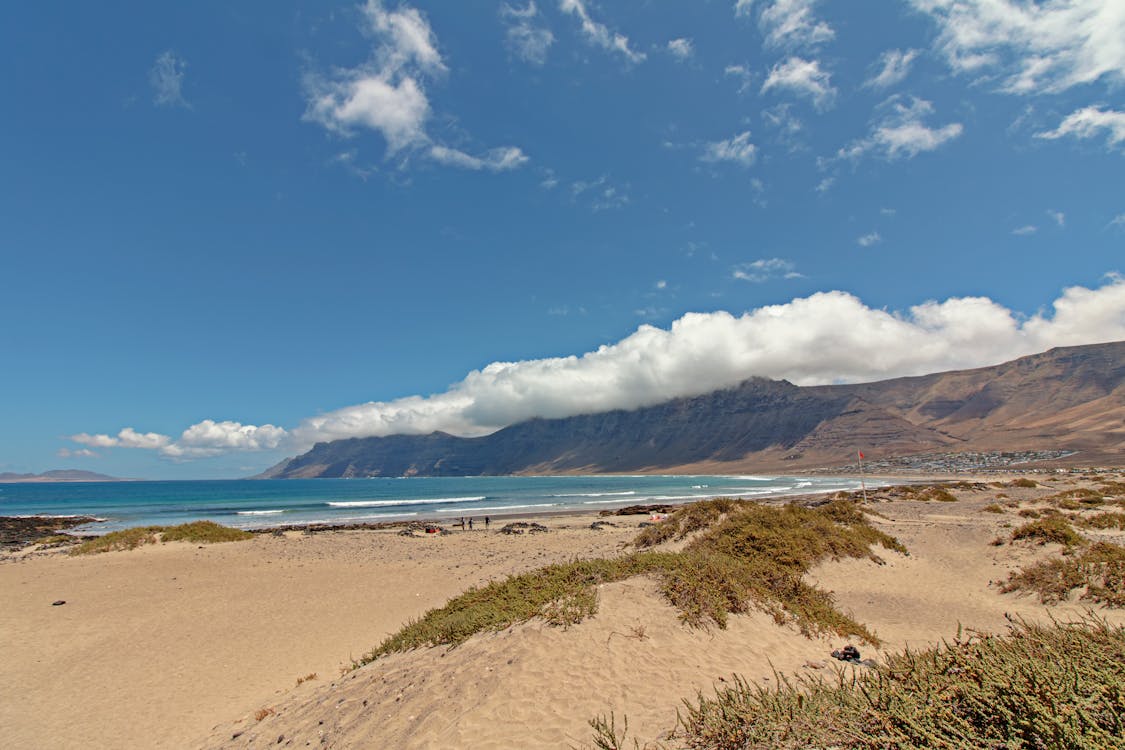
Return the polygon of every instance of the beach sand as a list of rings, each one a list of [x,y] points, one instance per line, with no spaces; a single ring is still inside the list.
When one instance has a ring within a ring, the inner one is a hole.
[[[337,747],[569,747],[590,742],[589,719],[613,711],[641,741],[657,740],[672,727],[679,702],[730,680],[733,673],[767,686],[781,674],[826,674],[836,667],[828,652],[849,642],[840,638],[808,639],[760,614],[733,616],[727,629],[688,629],[645,578],[601,586],[598,615],[566,630],[533,621],[498,633],[478,636],[454,650],[430,649],[386,657],[346,675],[341,670],[410,620],[473,585],[554,562],[617,554],[636,533],[639,517],[613,518],[618,527],[591,531],[592,515],[536,519],[552,528],[545,534],[506,535],[482,530],[409,538],[387,531],[294,532],[202,547],[177,543],[83,557],[54,553],[8,558],[0,563],[0,740],[5,746],[34,748]],[[1073,603],[1047,609],[1032,598],[1002,594],[991,584],[1029,560],[1056,553],[1058,548],[988,543],[1024,519],[981,511],[1000,490],[958,491],[959,503],[875,502],[877,526],[902,540],[911,554],[880,552],[885,564],[856,560],[824,563],[809,575],[895,650],[951,638],[959,625],[1000,632],[1006,615],[1076,617],[1083,608]],[[1013,500],[1072,487],[1070,477],[1051,477],[1045,488],[1003,490]],[[1111,622],[1125,622],[1121,611],[1105,611]]]

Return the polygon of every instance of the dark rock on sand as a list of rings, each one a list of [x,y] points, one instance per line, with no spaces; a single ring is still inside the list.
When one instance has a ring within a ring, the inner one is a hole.
[[[100,519],[90,516],[80,516],[63,518],[43,516],[33,516],[29,517],[0,517],[0,549],[9,550],[22,548],[41,538],[58,534],[67,529],[98,521]]]
[[[543,533],[549,531],[547,527],[537,523],[518,522],[514,522],[506,525],[500,529],[500,533],[509,534],[524,534],[525,530],[529,533]]]

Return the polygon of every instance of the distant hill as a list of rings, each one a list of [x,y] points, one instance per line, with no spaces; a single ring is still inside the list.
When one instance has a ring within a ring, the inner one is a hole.
[[[666,471],[712,473],[803,468],[845,462],[859,450],[885,458],[930,452],[1054,450],[1078,451],[1083,461],[1120,462],[1125,455],[1125,342],[1060,348],[996,366],[852,385],[798,387],[788,382],[754,378],[735,387],[692,398],[680,398],[656,406],[555,419],[532,419],[479,438],[463,438],[441,433],[349,439],[317,444],[305,454],[283,461],[259,476],[266,478],[399,476],[443,476]]]
[[[25,474],[6,472],[0,474],[0,483],[56,482],[80,482],[131,481],[97,473],[81,470],[53,470],[37,474]]]

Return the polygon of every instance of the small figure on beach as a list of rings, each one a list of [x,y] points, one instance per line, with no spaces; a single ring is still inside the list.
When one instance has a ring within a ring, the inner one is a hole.
[[[471,516],[468,521],[468,526],[469,530],[473,530],[473,519]]]
[[[486,516],[485,519],[486,530],[488,528],[490,523],[490,519],[489,516]]]
[[[461,529],[464,530],[465,528],[465,517],[460,517],[459,524]]]

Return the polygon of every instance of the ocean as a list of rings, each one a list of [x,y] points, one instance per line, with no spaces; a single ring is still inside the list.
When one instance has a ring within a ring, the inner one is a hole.
[[[172,525],[204,519],[239,528],[263,528],[293,524],[370,522],[412,520],[449,520],[490,515],[608,509],[643,503],[679,503],[718,496],[752,498],[858,489],[861,483],[855,478],[738,475],[726,476],[598,476],[411,478],[171,481],[0,484],[0,515],[95,516],[103,521],[74,529],[78,532],[101,533],[139,525]]]

